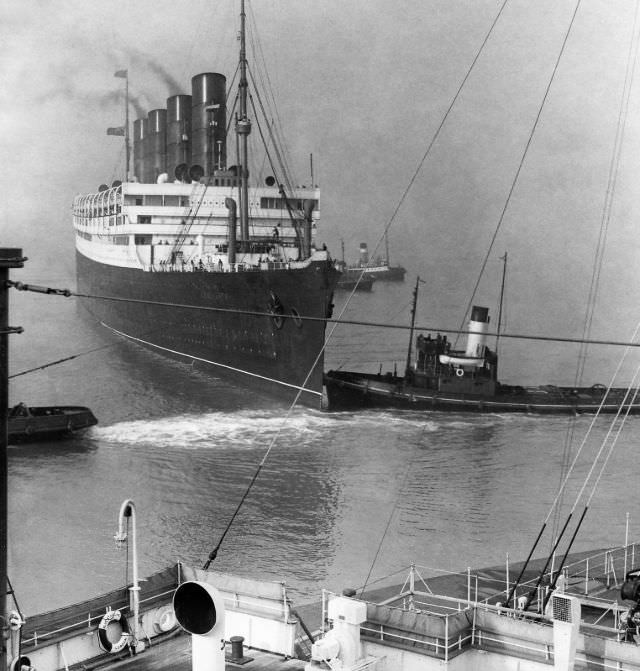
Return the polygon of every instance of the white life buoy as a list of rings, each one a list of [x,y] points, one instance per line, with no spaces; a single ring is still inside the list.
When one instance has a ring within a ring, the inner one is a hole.
[[[177,627],[177,619],[174,611],[171,606],[163,606],[155,613],[154,622],[154,629],[159,633],[166,633]]]
[[[120,610],[108,610],[101,620],[98,626],[98,636],[101,647],[108,653],[116,653],[124,649],[129,643],[132,637],[127,620],[121,613]],[[117,641],[113,642],[109,639],[107,632],[107,628],[112,621],[116,621],[120,623],[122,633],[120,637]]]
[[[457,368],[456,371],[456,376],[461,377],[465,376],[464,375],[464,370],[461,368]]]

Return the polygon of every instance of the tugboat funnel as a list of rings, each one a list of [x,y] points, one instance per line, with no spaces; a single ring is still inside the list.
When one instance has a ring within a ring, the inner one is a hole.
[[[468,328],[469,332],[465,354],[467,357],[478,358],[484,357],[486,345],[486,336],[490,319],[488,314],[489,309],[485,307],[473,306]]]
[[[177,621],[183,629],[192,635],[192,671],[225,671],[225,613],[223,600],[219,593],[213,586],[203,582],[195,581],[188,581],[180,585],[174,594],[173,601],[173,606]]]
[[[369,262],[368,248],[367,243],[362,242],[364,243],[360,243],[359,252],[359,257],[360,255],[359,262],[361,267],[367,266]]]

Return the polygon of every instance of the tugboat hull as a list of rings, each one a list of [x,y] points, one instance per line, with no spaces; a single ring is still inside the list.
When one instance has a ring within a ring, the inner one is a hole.
[[[584,388],[546,386],[540,387],[523,387],[498,384],[494,395],[490,396],[466,394],[426,389],[406,384],[404,378],[390,374],[380,375],[330,370],[324,377],[329,410],[341,410],[365,408],[395,408],[399,409],[462,412],[551,414],[590,414],[598,412],[640,414],[640,402],[627,402],[631,398],[626,389],[616,388],[608,391],[601,385]]]

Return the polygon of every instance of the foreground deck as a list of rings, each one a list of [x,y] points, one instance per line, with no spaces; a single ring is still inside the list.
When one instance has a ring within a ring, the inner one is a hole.
[[[191,644],[191,637],[185,634],[180,633],[148,649],[143,654],[127,658],[115,663],[108,664],[105,668],[112,669],[116,668],[128,671],[191,671],[192,667]],[[234,669],[245,669],[249,671],[300,671],[304,669],[305,662],[298,660],[290,659],[259,650],[244,648],[243,663],[227,662],[226,669],[230,671]],[[227,656],[231,655],[231,646],[227,645]]]

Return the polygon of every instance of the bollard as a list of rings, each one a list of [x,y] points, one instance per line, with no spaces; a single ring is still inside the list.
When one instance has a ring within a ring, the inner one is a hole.
[[[231,658],[234,660],[243,660],[243,647],[244,637],[240,636],[230,636],[231,648]]]

